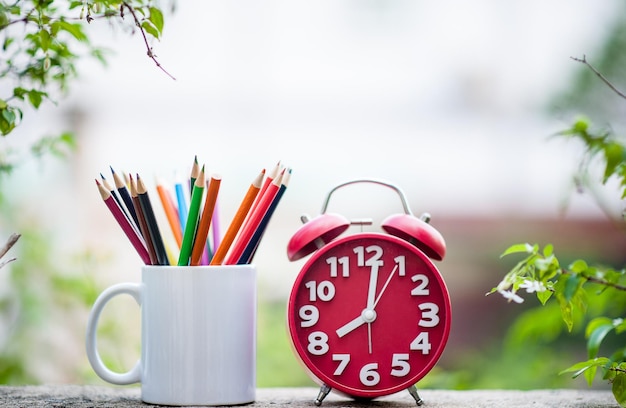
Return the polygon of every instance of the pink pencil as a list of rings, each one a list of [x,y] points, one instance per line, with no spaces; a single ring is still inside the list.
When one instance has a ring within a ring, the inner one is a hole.
[[[275,178],[258,201],[258,205],[254,208],[253,212],[249,214],[248,220],[237,237],[233,247],[225,259],[224,264],[227,265],[237,264],[238,261],[257,228],[279,189],[284,172],[284,168],[280,175]]]
[[[136,230],[130,223],[128,219],[122,211],[117,203],[113,198],[110,192],[96,179],[95,180],[102,198],[112,214],[142,259],[145,264],[149,265],[151,264],[150,257],[144,242],[141,236],[139,236]]]

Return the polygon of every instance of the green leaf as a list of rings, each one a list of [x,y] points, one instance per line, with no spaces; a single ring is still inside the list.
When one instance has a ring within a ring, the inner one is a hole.
[[[63,20],[52,22],[51,27],[52,33],[56,33],[61,30],[66,32],[73,36],[77,40],[81,42],[88,42],[88,38],[85,34],[81,25],[77,23],[72,24],[67,22]]]
[[[30,90],[28,93],[28,97],[29,101],[34,108],[38,109],[41,103],[42,103],[43,97],[48,95],[46,93],[34,90]]]
[[[549,300],[553,293],[553,292],[549,290],[547,290],[540,292],[536,292],[537,297],[541,304],[544,305],[545,305],[548,300]]]
[[[516,244],[511,246],[504,251],[500,256],[501,258],[508,255],[516,253],[527,253],[531,254],[535,250],[534,247],[527,243],[523,243],[525,244]]]
[[[592,367],[604,366],[609,363],[609,359],[605,357],[599,357],[597,358],[590,359],[586,361],[579,362],[561,371],[559,374],[560,375],[573,372],[572,378],[576,378],[585,371]]]
[[[47,30],[43,29],[39,31],[39,41],[41,49],[45,52],[49,49],[51,42],[52,39],[49,32]]]
[[[618,373],[613,380],[612,391],[614,397],[618,403],[622,407],[626,407],[626,374],[622,373]]]
[[[573,272],[578,273],[576,274],[581,273],[587,270],[589,268],[587,264],[584,260],[580,260],[580,259],[575,261],[570,265],[569,269]]]
[[[153,24],[160,34],[162,32],[164,24],[163,14],[162,13],[159,9],[154,7],[150,7],[150,14],[149,19]]]
[[[624,162],[624,147],[617,142],[613,142],[608,144],[604,147],[604,151],[606,163],[604,175],[603,180],[603,184],[615,173],[616,167]]]
[[[159,31],[158,31],[150,21],[146,20],[144,20],[141,25],[141,26],[145,31],[145,32],[158,39],[160,35]]]
[[[605,325],[611,325],[615,326],[614,321],[610,319],[607,317],[598,317],[593,319],[587,324],[587,326],[585,332],[585,338],[589,338],[593,332],[594,331],[599,327]],[[616,323],[620,323],[617,320]]]
[[[604,324],[597,327],[591,332],[587,342],[587,349],[589,358],[593,358],[597,356],[601,343],[608,333],[610,333],[614,328],[613,323],[607,323],[609,324]]]
[[[553,245],[551,244],[547,244],[544,248],[543,253],[545,258],[546,257],[551,257],[553,254]]]
[[[566,278],[563,293],[564,298],[569,302],[573,300],[581,284],[585,281],[577,275],[571,275]]]

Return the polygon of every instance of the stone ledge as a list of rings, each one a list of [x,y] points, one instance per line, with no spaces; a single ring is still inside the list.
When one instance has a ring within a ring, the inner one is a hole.
[[[574,408],[619,408],[610,391],[586,390],[534,390],[530,391],[494,390],[453,391],[443,390],[420,390],[420,395],[425,402],[423,406],[429,408],[493,407],[510,408],[527,407],[538,408],[551,407]],[[131,387],[61,385],[57,386],[0,386],[0,407],[141,407],[153,406],[141,402],[139,388]],[[244,407],[314,407],[313,401],[319,390],[315,388],[262,388],[257,390],[256,402]],[[407,392],[403,392],[381,398],[369,403],[355,401],[332,393],[323,401],[322,407],[416,407],[415,401]]]

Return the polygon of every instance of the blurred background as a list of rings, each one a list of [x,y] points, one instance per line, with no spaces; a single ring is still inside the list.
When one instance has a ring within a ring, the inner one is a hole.
[[[177,174],[187,176],[195,155],[208,171],[222,175],[219,203],[221,225],[227,226],[250,183],[262,168],[271,169],[278,161],[293,169],[290,185],[253,260],[259,269],[258,386],[292,386],[312,384],[292,354],[285,328],[286,298],[303,261],[288,262],[285,245],[300,225],[301,214],[318,215],[329,190],[344,181],[365,178],[385,179],[404,190],[414,213],[428,212],[447,243],[447,258],[437,264],[450,288],[454,316],[450,341],[439,365],[424,381],[425,386],[457,388],[492,388],[573,387],[585,384],[556,374],[585,352],[581,341],[555,350],[537,350],[515,344],[508,331],[514,318],[535,304],[513,305],[496,295],[484,297],[513,264],[498,257],[510,245],[520,242],[552,243],[563,260],[584,257],[619,266],[626,260],[626,234],[614,221],[623,211],[617,186],[610,183],[592,194],[578,194],[575,179],[583,147],[552,135],[571,126],[578,113],[619,133],[624,126],[620,101],[581,64],[569,58],[586,56],[618,85],[626,82],[623,70],[626,9],[621,1],[566,0],[509,2],[491,0],[430,2],[403,0],[242,1],[234,2],[188,0],[176,3],[175,13],[166,16],[163,39],[152,45],[162,66],[177,79],[171,80],[148,59],[141,39],[96,20],[88,28],[95,42],[111,50],[108,68],[89,60],[79,63],[80,78],[66,99],[46,106],[0,143],[3,150],[14,155],[43,135],[74,131],[78,148],[66,159],[25,159],[3,182],[2,237],[18,231],[24,236],[12,251],[19,260],[0,270],[0,320],[1,380],[6,383],[101,383],[88,365],[84,350],[84,333],[88,310],[99,291],[114,283],[140,280],[141,262],[103,204],[93,181],[102,174],[111,180],[109,166],[120,172],[140,173],[152,190],[156,176],[173,183]],[[131,299],[117,299],[105,312],[100,344],[102,355],[112,368],[129,369],[139,355],[139,311]],[[379,186],[356,186],[333,197],[328,211],[375,219],[373,231],[385,216],[403,211],[396,194]]]

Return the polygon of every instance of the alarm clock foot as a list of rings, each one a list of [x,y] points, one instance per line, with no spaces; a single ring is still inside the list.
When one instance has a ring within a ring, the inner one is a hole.
[[[317,406],[321,406],[322,402],[327,395],[328,395],[332,388],[325,384],[324,383],[321,387],[317,397],[313,403]]]
[[[419,395],[417,389],[415,385],[412,386],[407,389],[407,390],[414,399],[416,402],[417,406],[421,406],[425,403],[424,402]]]

